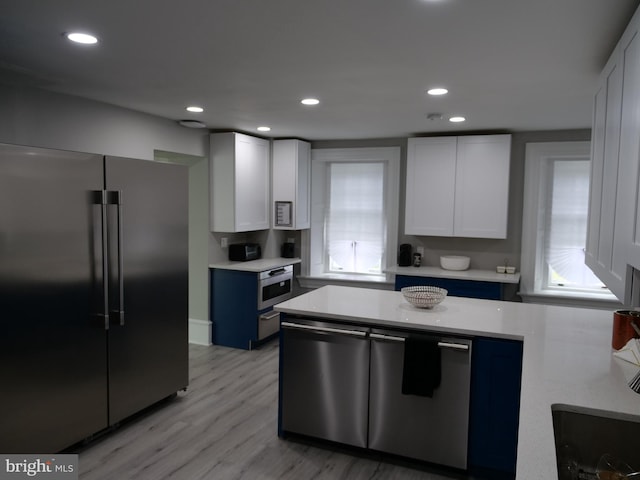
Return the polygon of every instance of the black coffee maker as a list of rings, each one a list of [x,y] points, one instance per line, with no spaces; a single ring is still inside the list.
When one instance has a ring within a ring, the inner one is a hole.
[[[412,266],[412,244],[401,244],[399,248],[398,259],[398,266]]]

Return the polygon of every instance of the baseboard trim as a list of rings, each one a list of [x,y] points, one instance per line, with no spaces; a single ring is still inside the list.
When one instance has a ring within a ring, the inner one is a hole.
[[[207,320],[202,320],[189,318],[189,343],[194,344],[208,346],[212,344],[212,322]]]

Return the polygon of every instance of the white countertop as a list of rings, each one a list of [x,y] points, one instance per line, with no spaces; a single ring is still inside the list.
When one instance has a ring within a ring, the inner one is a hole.
[[[472,269],[461,271],[446,270],[439,267],[427,266],[416,267],[410,266],[394,266],[386,269],[385,272],[399,275],[444,278],[478,281],[515,284],[519,283],[520,277],[520,273],[509,274],[497,273],[497,271]]]
[[[611,341],[613,315],[610,311],[453,297],[448,297],[439,305],[430,310],[418,309],[407,303],[400,292],[348,287],[327,286],[276,305],[275,310],[293,314],[317,316],[337,320],[356,321],[367,324],[402,327],[521,340],[524,342],[517,468],[517,478],[523,480],[551,480],[557,478],[551,404],[559,403],[640,415],[640,397],[627,386],[621,361],[612,357]]]
[[[209,268],[252,272],[260,272],[295,264],[300,263],[302,259],[298,258],[287,258],[279,257],[277,258],[265,258],[257,260],[253,260],[244,262],[234,262],[230,261],[212,264],[209,265]]]

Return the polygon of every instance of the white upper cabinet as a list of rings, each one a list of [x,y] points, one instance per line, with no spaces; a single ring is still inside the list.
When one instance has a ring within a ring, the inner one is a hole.
[[[269,207],[270,143],[266,140],[234,132],[211,134],[210,139],[210,164],[211,230],[217,232],[241,232],[270,229]]]
[[[639,156],[640,148],[640,63],[639,13],[635,14],[603,71],[595,94],[592,137],[592,159],[589,216],[585,262],[618,298],[623,304],[631,301],[631,267],[640,268]]]
[[[405,221],[405,233],[412,235],[447,236],[505,239],[507,234],[507,223],[511,135],[479,135],[477,136],[412,138],[408,139]]]
[[[274,229],[298,230],[310,228],[310,143],[299,140],[274,140],[273,145],[272,195],[273,203],[272,212]]]

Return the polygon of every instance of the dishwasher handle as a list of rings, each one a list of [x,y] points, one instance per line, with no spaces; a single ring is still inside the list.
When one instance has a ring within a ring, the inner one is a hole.
[[[404,342],[405,338],[403,337],[388,335],[374,333],[370,333],[370,338],[376,340],[382,340],[398,342]],[[443,348],[447,348],[459,350],[469,350],[469,345],[465,344],[456,343],[450,342],[438,342],[438,347]]]
[[[330,327],[326,327],[309,325],[304,324],[294,323],[284,321],[280,323],[282,328],[287,328],[303,330],[320,333],[331,333],[351,336],[360,337],[366,337],[368,332],[364,331],[350,330]]]

